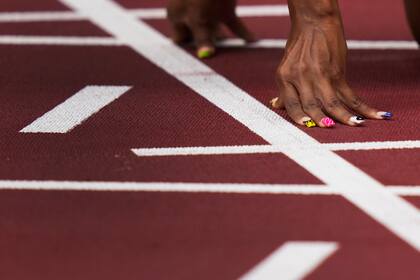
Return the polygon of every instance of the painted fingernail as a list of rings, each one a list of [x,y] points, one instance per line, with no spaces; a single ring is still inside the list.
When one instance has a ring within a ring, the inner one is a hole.
[[[270,104],[273,108],[278,109],[279,107],[277,103],[279,99],[278,97],[275,98],[270,101]]]
[[[382,118],[385,119],[391,119],[393,116],[394,115],[390,112],[378,112],[377,115]]]
[[[315,122],[311,119],[303,122],[306,127],[310,128],[315,127],[317,126]]]
[[[214,54],[214,49],[210,47],[201,47],[197,52],[197,56],[201,59],[208,58]]]
[[[321,122],[321,123],[327,127],[332,127],[336,124],[335,123],[331,118],[327,117],[326,117],[322,119]]]
[[[349,120],[349,121],[354,123],[359,124],[363,123],[366,120],[362,117],[358,116],[352,116]]]

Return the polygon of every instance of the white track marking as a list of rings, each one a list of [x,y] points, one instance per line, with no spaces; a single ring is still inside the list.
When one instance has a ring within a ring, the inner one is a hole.
[[[84,15],[70,11],[53,11],[43,12],[0,12],[0,22],[38,22],[61,21],[79,21],[88,19]],[[238,16],[245,17],[256,17],[279,16],[288,16],[289,13],[287,5],[253,5],[247,6],[241,5],[236,8]],[[166,19],[166,10],[163,8],[145,8],[143,9],[132,9],[128,11],[132,16],[143,19]]]
[[[215,155],[238,154],[248,154],[271,153],[278,153],[281,151],[278,147],[271,145],[251,145],[249,146],[225,146],[203,147],[185,147],[163,148],[150,148],[132,149],[133,153],[140,157],[167,156],[194,155]]]
[[[86,18],[79,14],[75,13],[71,11],[51,11],[47,12],[0,12],[0,23],[9,22],[39,22],[60,21],[76,21],[83,20]]]
[[[378,41],[373,41],[347,40],[347,45],[350,50],[418,50],[419,48],[417,42],[413,41],[388,41],[384,40]],[[243,40],[239,39],[227,39],[216,44],[220,47],[234,47],[257,48],[285,48],[287,41],[286,39],[263,39],[258,41],[254,43],[246,44]]]
[[[254,194],[280,194],[303,195],[341,195],[340,190],[323,185],[303,184],[256,184],[234,183],[198,183],[176,182],[124,182],[82,181],[48,181],[26,180],[0,180],[0,190],[33,190],[56,191],[117,191],[150,192],[176,192],[199,193],[225,193]],[[387,186],[386,190],[396,195],[403,196],[411,196],[415,197],[420,196],[420,186]]]
[[[15,35],[0,35],[0,45],[41,45],[74,46],[124,46],[123,43],[111,37],[99,37],[77,36],[37,36]],[[351,40],[348,40],[349,49],[354,50],[413,50],[418,49],[417,43],[413,41],[361,41],[365,47],[361,48]],[[218,43],[219,47],[257,48],[284,48],[287,40],[283,39],[279,40],[266,39],[250,44],[245,44],[243,40],[239,39],[228,39]]]
[[[326,149],[310,149],[315,145],[320,143],[272,111],[255,99],[197,59],[175,45],[168,39],[143,22],[131,16],[120,5],[108,0],[59,0],[75,10],[86,15],[97,25],[155,64],[238,121],[272,145],[287,146],[282,152],[329,186],[338,190],[347,199],[410,245],[420,252],[420,211],[407,201],[386,191],[383,185],[338,155]],[[295,142],[296,146],[291,148],[290,144]],[[194,73],[203,73],[198,76]]]
[[[182,182],[178,183],[154,182],[107,182],[75,181],[29,181],[5,180],[0,182],[0,189],[23,190],[47,190],[102,191],[127,191],[172,192],[184,192],[199,193],[203,192],[210,193],[239,193],[248,194],[252,193],[257,194],[285,194],[308,195],[333,195],[337,194],[333,189],[320,185],[269,184],[243,184],[221,183],[186,183]]]
[[[132,88],[128,86],[88,86],[83,89],[36,120],[32,123],[21,130],[20,133],[66,133],[74,128],[112,102]]]
[[[416,197],[420,196],[420,186],[388,186],[386,189],[390,192],[400,196],[411,196]]]
[[[166,19],[167,15],[166,9],[164,8],[149,8],[145,9],[137,9],[127,10],[127,11],[131,16],[142,19]]]
[[[303,279],[317,268],[328,258],[337,251],[339,247],[338,243],[332,242],[325,242],[296,241],[292,242],[287,242],[282,246],[270,255],[244,276],[239,279],[242,280],[298,280]]]
[[[119,42],[113,38],[109,37],[85,37],[63,36],[28,36],[0,35],[0,45],[48,45],[71,46],[123,46],[122,42]]]
[[[335,151],[348,151],[352,150],[356,151],[361,150],[377,150],[400,149],[413,149],[420,148],[420,140],[407,140],[405,141],[385,141],[363,142],[337,143],[322,144],[322,146],[330,150]]]
[[[140,157],[165,156],[197,155],[215,155],[238,154],[250,154],[273,153],[280,153],[282,149],[287,148],[288,147],[281,147],[274,145],[244,145],[242,146],[221,146],[199,147],[179,147],[157,148],[144,148],[132,149],[133,153]],[[318,144],[311,148],[316,149],[320,148],[334,151],[366,150],[399,149],[411,149],[420,148],[420,141],[384,141],[382,142],[378,141],[376,142],[358,142],[338,143]]]
[[[287,5],[241,5],[236,8],[236,12],[238,16],[243,17],[259,17],[282,16],[288,16],[289,14]],[[148,9],[137,9],[127,10],[128,13],[135,17],[142,19],[166,19],[166,9],[160,8],[150,8]]]

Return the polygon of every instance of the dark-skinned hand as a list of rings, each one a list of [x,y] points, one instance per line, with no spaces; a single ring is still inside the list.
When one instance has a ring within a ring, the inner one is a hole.
[[[215,42],[218,38],[221,26],[225,24],[234,34],[248,42],[254,41],[254,37],[248,30],[240,19],[236,16],[235,12],[236,0],[168,0],[167,12],[168,18],[173,28],[173,41],[179,44],[184,43],[194,42],[197,49],[197,55],[201,58],[211,57],[215,52]]]
[[[349,86],[345,77],[347,50],[339,8],[336,0],[289,0],[289,6],[292,22],[292,29],[289,37],[284,56],[277,70],[276,79],[281,96],[271,101],[272,106],[276,108],[285,108],[291,119],[298,124],[310,127],[316,124],[320,127],[331,127],[335,125],[335,121],[351,126],[356,126],[361,124],[365,118],[374,119],[387,119],[392,117],[391,113],[380,111],[366,104]]]

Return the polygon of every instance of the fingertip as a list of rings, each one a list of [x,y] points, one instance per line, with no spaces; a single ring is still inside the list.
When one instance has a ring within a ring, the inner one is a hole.
[[[204,59],[212,57],[215,53],[215,49],[214,47],[206,46],[201,46],[203,47],[199,47],[197,51],[197,55],[200,59]]]
[[[328,117],[323,117],[325,118],[322,118],[320,122],[322,125],[322,127],[331,128],[335,126],[336,124],[334,120]]]
[[[277,97],[273,99],[269,102],[272,108],[275,109],[279,109],[283,107],[282,103],[279,97]]]
[[[313,121],[310,117],[304,116],[306,117],[301,118],[299,122],[298,120],[298,124],[305,126],[308,128],[316,127],[317,125],[314,120]]]
[[[278,99],[278,97],[277,97],[273,99],[269,102],[272,108],[277,109],[279,108],[278,103],[277,105]]]
[[[376,113],[376,115],[379,119],[388,120],[392,119],[393,115],[394,114],[390,112],[380,111]]]
[[[365,121],[365,118],[358,116],[353,116],[351,117],[350,117],[347,123],[349,124],[347,125],[354,126],[358,126],[362,125]]]

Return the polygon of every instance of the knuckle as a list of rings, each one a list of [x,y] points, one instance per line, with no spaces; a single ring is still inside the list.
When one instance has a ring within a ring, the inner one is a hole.
[[[344,76],[344,72],[340,67],[336,67],[328,65],[324,65],[323,64],[319,65],[315,65],[314,67],[314,71],[318,76],[326,78],[329,78],[330,80],[337,81],[341,80]]]
[[[328,110],[334,110],[341,107],[341,101],[336,98],[330,98],[332,99],[328,99],[325,103],[325,108]]]
[[[311,69],[309,65],[305,63],[298,63],[300,64],[287,65],[283,65],[278,68],[276,73],[277,77],[287,81],[294,81],[298,80],[303,77],[307,76],[311,71]]]
[[[351,107],[356,109],[362,107],[364,104],[363,100],[358,96],[355,96],[351,98],[350,103]]]
[[[288,67],[284,67],[282,66],[277,69],[276,74],[277,79],[282,80],[288,80],[292,77],[292,73]]]
[[[320,110],[321,108],[321,107],[316,100],[310,100],[309,102],[305,102],[303,105],[303,107],[304,111],[308,112]]]
[[[300,109],[301,105],[299,101],[294,99],[289,99],[291,100],[286,100],[285,102],[285,106],[288,111],[295,111]]]
[[[337,81],[343,78],[344,76],[344,71],[339,68],[334,67],[334,68],[331,69],[330,78],[333,80]]]
[[[310,66],[306,63],[299,63],[293,67],[293,72],[295,75],[296,76],[303,76],[309,73],[310,71]]]

